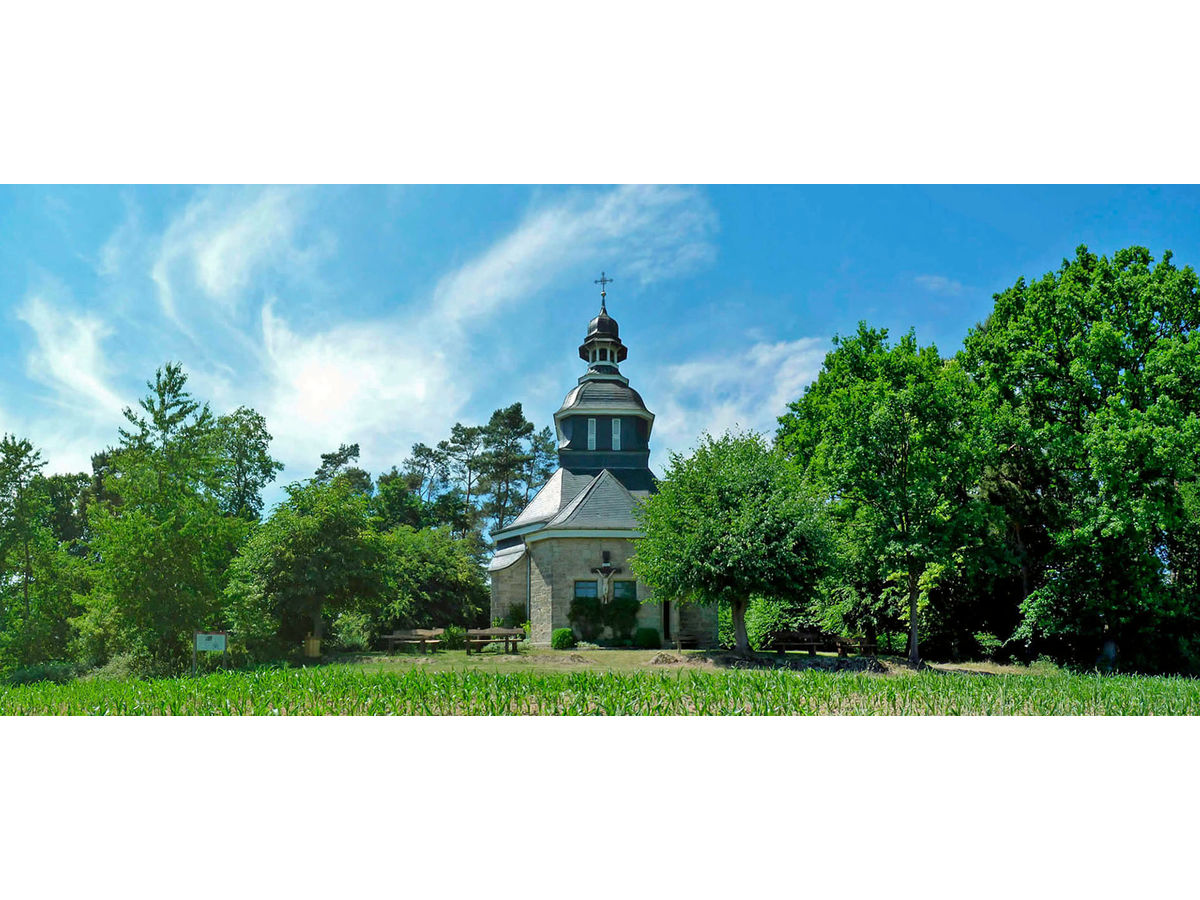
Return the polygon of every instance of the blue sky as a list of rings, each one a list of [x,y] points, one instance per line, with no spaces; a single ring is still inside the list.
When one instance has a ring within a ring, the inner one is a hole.
[[[0,187],[0,430],[32,438],[56,472],[86,470],[90,453],[116,442],[122,406],[135,403],[158,364],[182,361],[195,394],[221,413],[245,404],[262,411],[275,438],[274,452],[288,466],[279,483],[311,474],[323,451],[357,440],[373,473],[401,463],[413,441],[439,441],[455,421],[480,422],[496,407],[520,400],[537,426],[545,425],[584,366],[575,351],[599,302],[593,278],[610,273],[609,306],[630,349],[623,370],[656,414],[652,464],[661,471],[667,448],[687,449],[699,432],[737,425],[766,429],[816,374],[833,333],[852,331],[860,318],[898,333],[915,326],[919,340],[951,353],[990,308],[992,295],[1017,279],[1051,271],[1082,242],[1104,254],[1134,243],[1174,251],[1180,264],[1200,264],[1200,188],[1092,187],[717,187],[220,187]]]

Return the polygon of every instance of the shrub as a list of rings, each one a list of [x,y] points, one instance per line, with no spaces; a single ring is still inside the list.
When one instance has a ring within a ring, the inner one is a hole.
[[[1005,642],[993,634],[985,632],[980,632],[973,635],[985,659],[994,660],[999,652],[1004,646]]]
[[[346,610],[338,614],[333,623],[333,637],[335,645],[344,651],[363,652],[369,649],[374,636],[372,630],[369,616],[364,613]]]
[[[442,647],[446,649],[457,650],[464,649],[466,645],[467,630],[465,628],[451,625],[446,627],[442,636]]]
[[[572,649],[576,643],[573,630],[570,628],[561,628],[555,629],[552,633],[551,645],[553,649],[560,650]]]
[[[657,649],[661,648],[661,636],[659,632],[653,628],[642,627],[637,629],[635,633],[633,642],[635,647],[639,649]]]
[[[524,632],[527,641],[531,636],[531,632],[532,626],[530,621],[525,621],[520,626]]]
[[[520,627],[522,623],[526,620],[526,611],[524,602],[518,601],[510,605],[506,614],[501,621],[499,627],[507,627],[511,628]]]
[[[78,668],[76,664],[69,662],[57,662],[51,661],[17,668],[8,673],[6,680],[11,685],[30,684],[43,681],[48,681],[59,684],[64,684],[75,678],[78,673]]]

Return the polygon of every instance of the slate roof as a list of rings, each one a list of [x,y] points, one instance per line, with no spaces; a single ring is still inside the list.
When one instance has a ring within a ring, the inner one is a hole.
[[[517,562],[525,555],[526,547],[523,542],[513,546],[499,550],[494,554],[487,567],[487,571],[492,572],[505,569]]]
[[[633,496],[609,470],[605,469],[546,525],[546,530],[577,529],[637,529],[639,524],[632,513],[636,501]]]
[[[621,381],[613,380],[588,380],[578,385],[567,394],[559,411],[560,414],[567,411],[585,411],[589,409],[627,409],[648,412],[645,403],[638,392]]]
[[[541,522],[546,522],[553,518],[583,490],[596,477],[592,474],[576,475],[560,467],[539,490],[528,505],[504,531]]]

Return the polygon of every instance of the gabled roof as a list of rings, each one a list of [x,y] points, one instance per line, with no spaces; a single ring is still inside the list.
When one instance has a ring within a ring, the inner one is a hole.
[[[539,490],[524,510],[502,531],[507,532],[511,530],[542,522],[547,522],[553,518],[595,479],[593,474],[576,475],[560,467]]]
[[[609,470],[605,469],[546,525],[546,530],[587,529],[608,529],[633,530],[638,528],[638,523],[632,512],[637,501],[633,496]]]

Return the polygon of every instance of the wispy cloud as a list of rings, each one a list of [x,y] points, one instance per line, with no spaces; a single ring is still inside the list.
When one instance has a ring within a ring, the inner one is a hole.
[[[17,317],[33,330],[37,344],[27,359],[27,373],[30,378],[53,388],[57,403],[85,413],[108,418],[125,405],[108,384],[109,366],[100,344],[113,332],[100,318],[88,314],[73,312],[40,296],[30,296],[17,312]]]
[[[305,211],[301,191],[282,188],[269,188],[256,191],[231,191],[211,188],[189,204],[166,228],[151,270],[161,308],[168,318],[183,325],[180,303],[181,285],[194,288],[203,300],[215,301],[228,312],[240,306],[257,270],[272,266],[293,269],[307,269],[314,256],[330,249],[323,246],[299,247],[294,236]]]
[[[960,282],[941,275],[924,274],[915,277],[914,282],[928,291],[939,294],[955,296],[964,292],[965,286]]]
[[[588,260],[621,258],[623,276],[643,285],[680,275],[710,261],[716,253],[711,240],[716,228],[716,215],[700,192],[685,188],[626,186],[598,195],[577,195],[533,211],[513,232],[493,244],[487,251],[440,280],[433,294],[432,315],[447,323],[457,324],[488,316],[544,287],[554,275]]]
[[[828,342],[817,338],[802,338],[790,341],[759,342],[740,352],[698,358],[667,366],[651,373],[646,395],[658,403],[654,440],[656,465],[661,466],[667,450],[683,451],[692,446],[702,430],[717,435],[728,429],[738,427],[774,433],[777,418],[785,412],[788,403],[800,397],[805,387],[816,378],[829,347]]]
[[[115,440],[122,406],[134,404],[149,373],[169,359],[183,362],[194,394],[222,413],[244,404],[262,412],[275,439],[271,450],[287,467],[280,481],[310,475],[323,453],[343,442],[359,442],[364,466],[374,472],[402,462],[413,442],[442,439],[453,423],[525,397],[539,404],[526,412],[541,425],[568,384],[549,377],[540,385],[535,374],[547,368],[546,346],[560,342],[532,327],[517,346],[502,348],[512,378],[498,378],[494,324],[501,313],[541,320],[563,279],[606,260],[619,260],[622,283],[631,290],[696,271],[714,259],[717,218],[702,190],[636,186],[602,190],[579,190],[543,197],[507,232],[437,280],[429,293],[372,315],[352,313],[348,297],[333,296],[323,287],[337,259],[337,242],[317,215],[318,205],[307,189],[202,189],[156,229],[152,207],[140,208],[131,196],[124,217],[92,257],[99,283],[86,312],[40,295],[30,297],[19,315],[36,337],[25,363],[31,377],[53,389],[53,402],[87,407],[90,416],[31,417],[19,423],[48,451],[54,467],[86,466],[87,454]],[[729,387],[712,408],[727,415],[753,405],[749,389]],[[708,424],[708,416],[679,416],[681,436],[688,421]],[[69,435],[63,422],[96,424]],[[104,353],[109,341],[120,357],[117,365]]]

